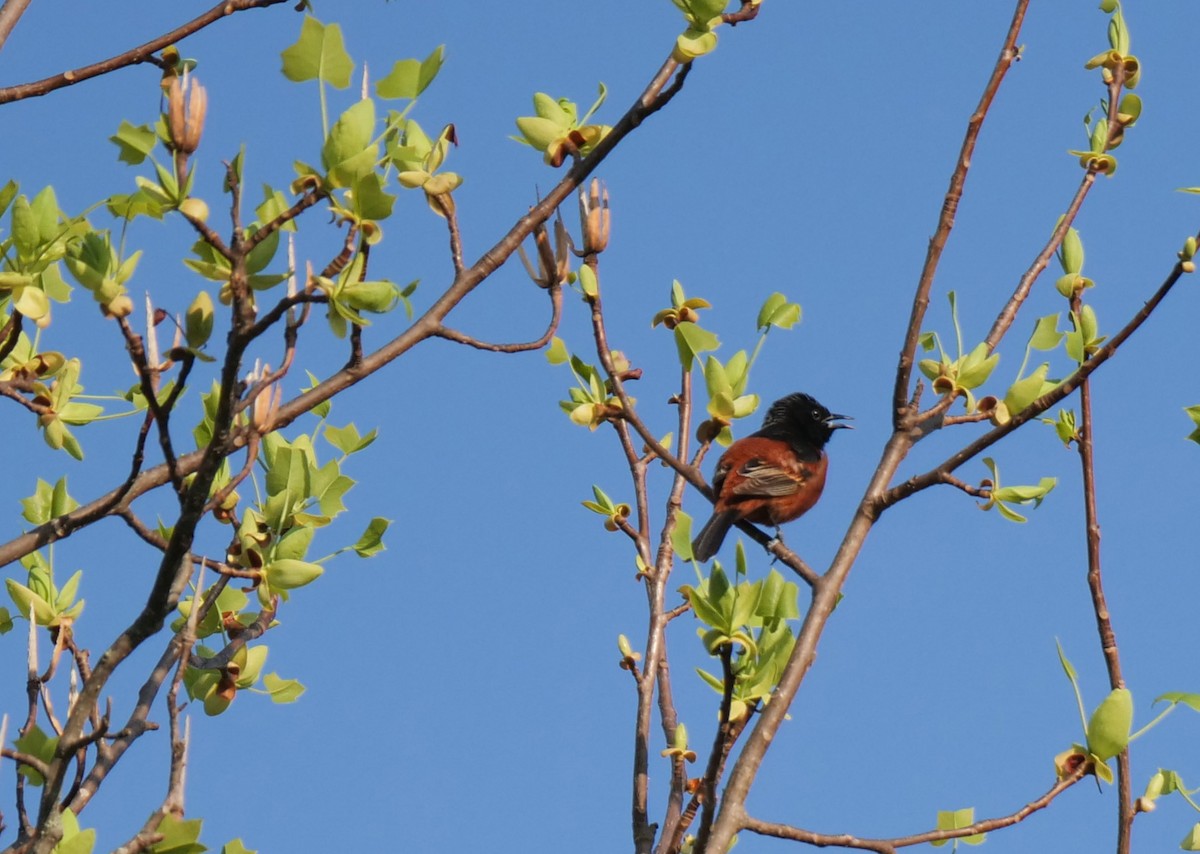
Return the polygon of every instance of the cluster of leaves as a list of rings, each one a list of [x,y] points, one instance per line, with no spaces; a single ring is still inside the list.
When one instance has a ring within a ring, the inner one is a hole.
[[[51,550],[48,556],[40,551],[35,551],[21,559],[22,566],[28,571],[27,584],[22,584],[13,579],[5,579],[8,593],[22,616],[40,626],[68,630],[84,609],[84,600],[76,599],[83,570],[76,571],[61,588],[55,585]],[[53,486],[39,478],[34,494],[21,500],[23,518],[33,525],[42,525],[77,508],[79,503],[68,494],[66,477],[59,479]],[[13,627],[6,608],[0,609],[0,634]]]
[[[798,598],[800,588],[773,569],[764,577],[750,582],[747,576],[748,570],[743,544],[739,542],[736,550],[735,583],[731,583],[719,561],[715,561],[706,576],[697,569],[698,584],[684,586],[681,591],[701,625],[697,631],[707,652],[716,657],[724,649],[737,649],[731,664],[732,678],[730,720],[739,720],[760,704],[767,702],[792,651],[796,636],[787,621],[799,619]],[[672,543],[682,558],[691,560],[690,520],[677,527]],[[726,690],[723,677],[698,668],[699,676],[720,695]]]
[[[1111,177],[1117,169],[1117,161],[1109,152],[1119,146],[1123,140],[1125,130],[1134,126],[1142,111],[1141,98],[1132,92],[1124,92],[1119,101],[1114,123],[1110,123],[1107,101],[1103,101],[1083,118],[1089,144],[1087,150],[1073,150],[1068,153],[1079,158],[1080,165],[1085,169]],[[1100,68],[1105,86],[1118,85],[1124,89],[1132,90],[1139,84],[1141,71],[1138,59],[1130,53],[1130,35],[1118,0],[1101,0],[1101,10],[1111,14],[1108,30],[1110,49],[1090,59],[1084,66],[1089,69]]]
[[[716,29],[722,22],[721,16],[727,5],[727,0],[671,0],[683,14],[688,28],[677,38],[672,57],[678,62],[686,63],[715,50],[718,42]],[[754,0],[756,4],[762,0]]]
[[[577,103],[565,98],[556,99],[542,92],[534,93],[533,104],[535,115],[518,117],[515,121],[520,134],[511,138],[542,152],[545,163],[554,167],[561,166],[568,156],[587,156],[611,130],[611,126],[589,123],[590,119],[607,98],[607,88],[600,82],[598,97],[583,115],[579,116]]]
[[[940,357],[922,359],[917,367],[930,381],[934,391],[949,399],[962,398],[967,413],[978,413],[997,425],[1006,424],[1060,384],[1069,376],[1051,377],[1051,362],[1043,362],[1026,374],[1032,352],[1052,353],[1060,349],[1075,367],[1082,365],[1097,352],[1108,338],[1099,332],[1099,323],[1093,306],[1082,299],[1084,293],[1095,286],[1095,281],[1083,275],[1085,255],[1082,239],[1076,229],[1069,227],[1064,232],[1057,256],[1063,272],[1056,282],[1056,289],[1070,304],[1067,330],[1060,329],[1063,314],[1055,313],[1038,318],[1027,343],[1025,354],[1016,378],[1002,395],[987,394],[976,399],[976,391],[991,379],[1001,355],[990,350],[985,341],[965,352],[955,292],[949,292],[950,313],[957,345],[957,355],[953,357],[947,352],[936,332],[923,332],[919,342],[926,352],[937,349]],[[991,498],[979,506],[984,510],[997,509],[1003,517],[1012,521],[1026,521],[1023,517],[1006,507],[1005,503],[1039,504],[1053,486],[1054,478],[1043,478],[1037,486],[999,487],[994,460],[985,460],[992,477],[982,485],[991,490]],[[1068,446],[1078,438],[1074,411],[1063,409],[1055,419],[1039,419],[1054,428],[1060,440]]]
[[[50,323],[51,300],[62,303],[69,299],[71,287],[64,281],[59,263],[66,257],[70,243],[80,232],[80,224],[65,217],[59,207],[53,187],[45,187],[31,200],[19,192],[19,186],[11,179],[0,191],[0,217],[11,209],[9,233],[0,241],[0,308],[7,312],[16,311],[42,328]]]
[[[245,592],[221,584],[181,601],[174,631],[179,631],[196,606],[215,593],[215,603],[195,628],[199,640],[221,633],[226,643],[233,642],[257,621],[273,618],[276,597],[285,601],[293,590],[310,584],[324,573],[323,562],[348,550],[364,558],[380,552],[389,521],[379,517],[372,519],[358,541],[314,562],[307,557],[317,529],[328,525],[346,509],[342,499],[356,482],[342,472],[343,461],[369,446],[377,436],[374,430],[363,436],[352,423],[338,429],[322,421],[316,429],[339,456],[320,465],[312,438],[304,433],[290,442],[275,432],[263,437],[260,464],[263,473],[261,487],[255,479],[255,494],[261,497],[243,511],[225,560],[229,565],[249,577],[261,610],[251,610]],[[192,667],[185,672],[185,683],[192,698],[203,700],[205,711],[211,715],[224,711],[239,691],[256,685],[268,652],[266,645],[241,646],[220,668]],[[269,674],[263,678],[265,690],[275,702],[292,702],[304,691],[298,682]],[[234,523],[240,496],[227,488],[229,479],[227,470],[214,483],[214,492],[228,492],[217,517]],[[212,422],[208,420],[196,430],[198,444],[208,440]],[[202,659],[212,659],[216,652],[199,646],[196,654]],[[217,391],[204,396],[211,417]]]

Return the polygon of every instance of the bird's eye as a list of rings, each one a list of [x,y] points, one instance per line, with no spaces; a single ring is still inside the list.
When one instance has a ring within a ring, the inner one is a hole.
[[[821,412],[817,409],[813,409],[811,413],[814,420],[821,420]]]

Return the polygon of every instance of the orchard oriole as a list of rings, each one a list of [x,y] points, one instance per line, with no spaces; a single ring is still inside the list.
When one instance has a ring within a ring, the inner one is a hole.
[[[777,526],[799,517],[816,504],[824,488],[828,463],[824,447],[836,429],[851,427],[840,422],[850,417],[832,413],[808,394],[794,393],[770,405],[760,430],[731,444],[719,460],[713,477],[714,513],[692,543],[695,560],[706,561],[718,551],[730,527],[740,521]]]

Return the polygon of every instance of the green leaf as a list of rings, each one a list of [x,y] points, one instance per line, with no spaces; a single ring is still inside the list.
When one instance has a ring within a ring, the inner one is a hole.
[[[958,369],[957,383],[960,388],[967,389],[974,389],[985,383],[998,363],[1000,357],[998,353],[990,353],[986,343],[980,343],[962,360]]]
[[[157,135],[153,127],[149,125],[142,125],[136,126],[123,119],[116,134],[108,139],[119,148],[119,161],[132,165],[138,165],[142,163],[157,144]]]
[[[63,833],[61,839],[52,850],[52,854],[91,854],[95,846],[96,831],[92,829],[81,830],[77,818],[72,810],[66,808],[62,814],[61,821]]]
[[[5,580],[6,587],[10,597],[23,616],[34,621],[39,625],[49,625],[55,620],[56,614],[46,599],[13,579],[9,578]]]
[[[328,173],[330,182],[336,187],[349,187],[373,171],[379,158],[379,145],[373,141],[375,125],[375,106],[372,100],[359,100],[341,115],[330,131],[322,150],[322,162]]]
[[[797,303],[789,303],[784,294],[777,292],[770,295],[760,309],[755,327],[761,332],[765,332],[773,326],[785,329],[789,329],[801,320],[801,306]]]
[[[391,523],[388,519],[381,517],[373,517],[366,529],[352,548],[359,557],[365,558],[370,557],[386,549],[382,539]]]
[[[685,370],[690,370],[695,359],[702,353],[718,349],[719,341],[715,334],[691,322],[686,321],[678,324],[674,330],[674,334],[681,364]]]
[[[311,448],[306,436],[299,436],[294,445],[281,441],[269,463],[266,479],[268,495],[274,496],[286,492],[298,503],[309,496],[312,472],[316,467]]]
[[[409,59],[397,61],[390,73],[376,84],[376,92],[379,97],[387,99],[415,99],[426,89],[439,72],[444,60],[445,45],[441,45],[423,60]]]
[[[975,823],[974,808],[965,808],[960,810],[948,811],[937,811],[937,830],[957,830],[969,827]],[[968,844],[977,845],[985,842],[986,834],[977,834],[963,837],[958,840],[952,840],[944,839],[930,842],[932,846],[939,847],[953,841],[962,841]]]
[[[1187,851],[1200,851],[1200,823],[1194,824],[1189,832],[1180,843],[1180,849]]]
[[[384,191],[381,177],[376,172],[371,172],[360,179],[353,185],[353,189],[348,193],[354,213],[363,220],[376,221],[384,220],[391,216],[397,196]]]
[[[221,854],[257,854],[257,850],[247,849],[240,838],[227,842],[222,848]]]
[[[1087,749],[1101,760],[1106,760],[1119,754],[1128,744],[1132,724],[1133,710],[1132,695],[1128,689],[1118,688],[1111,692],[1092,714],[1087,727]]]
[[[1010,414],[1015,415],[1023,411],[1041,395],[1046,384],[1046,375],[1049,369],[1049,363],[1043,363],[1029,376],[1014,383],[1006,393],[1004,400]]]
[[[53,517],[52,506],[52,489],[49,483],[39,478],[33,495],[20,500],[23,508],[23,517],[32,524],[39,525],[46,523]]]
[[[515,120],[518,129],[521,133],[525,143],[540,151],[544,151],[564,135],[565,131],[559,124],[549,119],[537,116],[522,116]]]
[[[563,340],[557,336],[554,336],[545,352],[546,359],[552,365],[556,365],[565,363],[569,361],[570,355]],[[1200,405],[1195,408],[1200,412]]]
[[[689,28],[677,38],[673,56],[677,61],[686,63],[715,50],[718,40],[717,34],[706,27],[694,27]]]
[[[4,213],[17,195],[20,186],[14,181],[10,179],[3,187],[0,187],[0,216]]]
[[[304,693],[305,688],[298,680],[281,678],[275,673],[271,673],[264,676],[263,687],[270,695],[272,702],[279,704],[295,702]]]
[[[290,81],[299,82],[316,79],[326,82],[340,89],[348,88],[355,65],[345,50],[341,30],[338,24],[325,25],[312,16],[305,16],[300,36],[297,42],[282,52],[282,72]]]
[[[799,588],[794,582],[789,582],[776,570],[772,569],[763,583],[755,614],[767,621],[775,620],[798,619],[800,615],[798,606]]]
[[[579,267],[578,278],[580,289],[584,296],[594,300],[599,294],[599,288],[597,279],[594,270],[586,264]]]
[[[162,835],[162,839],[147,849],[152,854],[200,854],[208,849],[198,841],[202,825],[202,819],[183,820],[168,812],[163,818],[155,832]]]
[[[1184,410],[1188,415],[1197,427],[1187,438],[1192,441],[1196,442],[1200,445],[1200,404],[1184,408]]]
[[[279,539],[274,548],[273,555],[274,560],[288,559],[293,560],[302,560],[306,555],[315,533],[314,529],[309,527],[296,527]]]
[[[697,618],[706,625],[719,629],[724,627],[727,622],[724,615],[716,602],[703,594],[697,587],[686,586],[682,589],[687,597]]]
[[[1127,92],[1123,94],[1118,107],[1118,113],[1122,118],[1124,128],[1133,127],[1140,116],[1142,109],[1142,102],[1139,96],[1131,92]]]
[[[35,724],[29,732],[14,741],[14,745],[18,751],[36,757],[46,763],[52,761],[58,742],[58,737],[50,737]],[[44,785],[44,778],[29,765],[18,765],[18,773],[25,777],[29,782],[36,786]]]
[[[319,564],[293,559],[284,558],[273,562],[264,567],[264,572],[271,587],[280,590],[289,590],[304,586],[314,581],[323,574],[324,570]]]
[[[676,523],[671,535],[672,546],[681,559],[690,561],[694,559],[691,542],[692,517],[688,514],[681,511],[676,515]]]
[[[1153,700],[1154,705],[1161,701],[1165,701],[1175,704],[1182,703],[1195,711],[1200,712],[1200,694],[1195,693],[1177,692],[1166,692]]]
[[[188,346],[194,349],[202,348],[208,341],[212,332],[214,321],[214,305],[211,297],[208,292],[201,290],[187,310],[185,316],[185,336]]]
[[[6,634],[14,628],[14,623],[9,610],[5,607],[0,607],[0,635]]]
[[[1081,239],[1077,230],[1073,228],[1068,228],[1060,246],[1059,253],[1060,263],[1065,273],[1079,275],[1082,271],[1085,256]]]
[[[353,479],[338,473],[335,461],[330,461],[317,473],[312,482],[312,489],[318,500],[318,505],[322,515],[331,518],[335,517],[346,510],[342,498],[356,483]]]
[[[36,258],[39,242],[38,226],[33,214],[29,201],[25,195],[21,194],[17,196],[12,206],[11,219],[11,237],[17,247],[19,260],[31,262]]]
[[[1038,350],[1047,351],[1055,349],[1063,339],[1065,334],[1057,330],[1060,314],[1056,313],[1039,318],[1029,341],[1029,346]]]
[[[725,366],[713,356],[709,356],[705,361],[704,372],[707,390],[710,396],[723,395],[731,400],[734,395],[734,388]]]

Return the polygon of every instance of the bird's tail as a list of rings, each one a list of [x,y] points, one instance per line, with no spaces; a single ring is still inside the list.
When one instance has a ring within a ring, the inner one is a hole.
[[[704,562],[710,559],[718,551],[730,528],[737,519],[737,511],[727,510],[728,511],[714,513],[695,538],[692,544],[694,557],[697,561]]]

